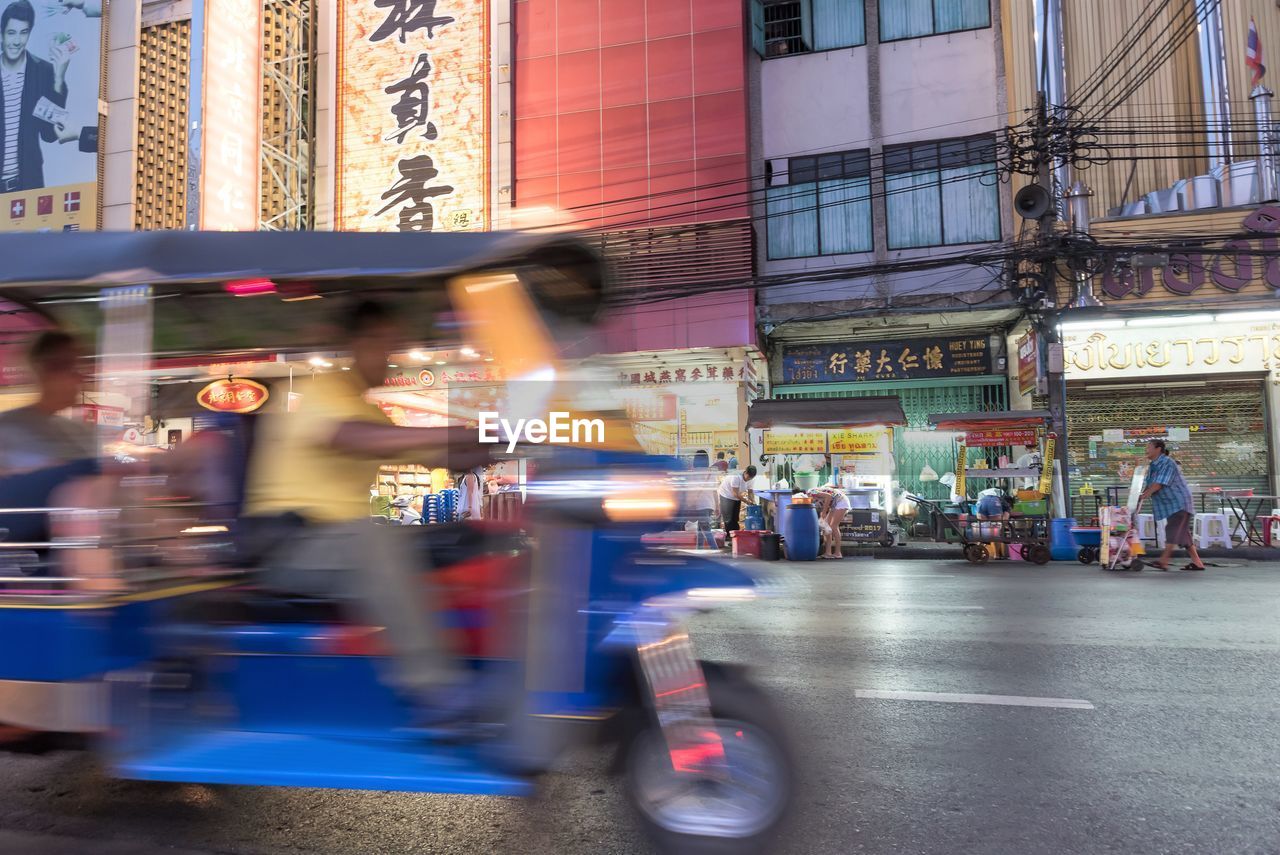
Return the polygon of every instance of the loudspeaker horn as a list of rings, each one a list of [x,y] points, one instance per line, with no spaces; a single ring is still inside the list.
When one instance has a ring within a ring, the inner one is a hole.
[[[1049,192],[1043,187],[1037,184],[1029,184],[1017,192],[1014,201],[1015,209],[1020,216],[1029,220],[1037,220],[1044,216],[1050,209],[1053,201]]]

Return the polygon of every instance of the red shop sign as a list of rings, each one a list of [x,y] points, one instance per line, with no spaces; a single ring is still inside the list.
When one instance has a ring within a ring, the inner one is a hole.
[[[1005,429],[990,429],[966,431],[966,446],[971,447],[1009,447],[1026,446],[1035,447],[1038,443],[1036,428],[1009,428]]]
[[[268,400],[269,392],[266,387],[254,381],[239,379],[214,381],[203,388],[197,395],[197,402],[204,408],[218,412],[242,414],[253,412],[261,407]]]

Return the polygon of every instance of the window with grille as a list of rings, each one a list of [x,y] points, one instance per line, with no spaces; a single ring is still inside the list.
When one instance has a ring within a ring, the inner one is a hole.
[[[937,246],[992,241],[1000,239],[1001,223],[999,210],[998,179],[994,138],[988,135],[960,139],[886,147],[884,151],[885,190],[888,244],[890,249]]]
[[[762,57],[771,58],[856,46],[865,44],[864,0],[753,0],[752,7],[754,47]]]
[[[171,22],[143,28],[140,33],[137,141],[138,160],[135,189],[135,228],[140,230],[184,228],[187,218],[187,108],[189,89],[190,20]]]
[[[769,187],[766,194],[768,253],[770,260],[871,251],[873,245],[870,194],[870,154],[866,149],[789,158],[786,178]]]
[[[880,41],[890,41],[990,27],[990,0],[879,0]]]

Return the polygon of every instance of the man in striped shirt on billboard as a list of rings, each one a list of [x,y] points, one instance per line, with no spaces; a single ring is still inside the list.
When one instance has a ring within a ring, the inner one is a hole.
[[[0,56],[0,168],[0,192],[10,192],[44,187],[43,160],[40,141],[54,142],[58,138],[53,124],[45,118],[37,118],[38,113],[65,107],[67,100],[66,73],[73,47],[68,35],[55,36],[49,47],[50,60],[39,59],[28,50],[28,44],[35,21],[35,12],[30,0],[12,0],[0,14],[0,38],[2,45]]]

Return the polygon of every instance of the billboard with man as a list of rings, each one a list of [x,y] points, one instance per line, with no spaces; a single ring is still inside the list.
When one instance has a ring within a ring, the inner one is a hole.
[[[96,228],[96,193],[102,0],[0,0],[0,230],[74,230]]]

